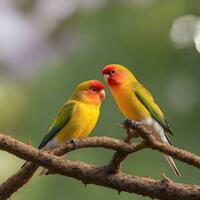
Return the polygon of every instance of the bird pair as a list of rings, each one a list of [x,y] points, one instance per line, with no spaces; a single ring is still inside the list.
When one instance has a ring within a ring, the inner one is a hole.
[[[80,139],[88,136],[95,126],[99,117],[101,104],[105,97],[104,85],[100,81],[94,80],[90,80],[81,83],[77,86],[69,99],[64,103],[49,129],[47,134],[44,138],[39,146],[39,149],[47,150],[51,150],[63,144],[67,141],[73,139]],[[171,145],[170,141],[166,133],[172,133],[169,127],[167,120],[151,95],[143,85],[139,83],[133,74],[124,66],[117,64],[109,64],[102,71],[105,81],[108,85],[115,100],[119,108],[127,119],[143,122],[144,126],[151,130],[151,133],[155,135],[161,142]],[[173,160],[170,156],[165,155],[166,159],[176,176],[181,176]]]

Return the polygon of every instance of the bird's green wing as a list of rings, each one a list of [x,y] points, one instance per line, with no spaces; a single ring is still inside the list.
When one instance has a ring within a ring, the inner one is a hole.
[[[55,119],[54,120],[51,126],[48,131],[47,135],[44,138],[39,146],[39,149],[42,149],[49,141],[53,139],[56,135],[69,121],[70,120],[75,107],[75,103],[73,102],[67,102],[61,109],[59,113]]]
[[[164,115],[157,104],[152,96],[144,86],[139,83],[134,83],[133,82],[132,87],[134,91],[136,96],[144,106],[149,112],[154,119],[162,126],[164,130],[172,134],[172,131],[171,131],[168,123]]]

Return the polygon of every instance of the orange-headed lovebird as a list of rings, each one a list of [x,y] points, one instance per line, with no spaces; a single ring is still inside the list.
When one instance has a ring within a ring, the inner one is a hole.
[[[88,136],[95,126],[99,117],[101,104],[105,97],[104,85],[100,82],[96,80],[90,80],[81,83],[77,86],[69,99],[64,103],[55,119],[53,120],[52,124],[49,129],[47,134],[44,138],[39,146],[39,149],[47,150],[51,150],[65,143],[66,141],[75,139],[80,139]]]
[[[150,129],[155,136],[156,136],[161,142],[172,145],[166,133],[172,133],[172,132],[164,115],[152,96],[144,86],[140,83],[138,81],[133,74],[125,67],[121,65],[117,64],[110,64],[105,67],[102,72],[104,76],[106,82],[109,86],[112,94],[119,108],[126,118],[130,120],[141,121],[146,127]],[[173,171],[176,176],[181,176],[173,160],[170,156],[165,155],[166,159]]]

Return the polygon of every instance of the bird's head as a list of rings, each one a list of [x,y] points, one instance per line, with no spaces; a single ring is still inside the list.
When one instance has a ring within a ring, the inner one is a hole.
[[[106,66],[105,66],[103,70],[102,69],[102,73],[104,76],[105,82],[110,86],[115,86],[121,84],[122,84],[127,81],[131,80],[132,81],[137,81],[133,74],[125,67],[119,64],[110,64]]]
[[[88,103],[99,105],[100,105],[105,98],[105,93],[104,86],[100,81],[96,80],[91,80],[80,83],[78,86],[77,86],[72,96],[73,99],[77,99],[85,102]]]

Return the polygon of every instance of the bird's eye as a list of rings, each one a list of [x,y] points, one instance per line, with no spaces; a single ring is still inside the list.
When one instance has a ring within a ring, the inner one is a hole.
[[[95,92],[98,90],[96,88],[92,88],[92,91]]]
[[[115,74],[116,73],[114,69],[113,71],[112,69],[111,74]]]

